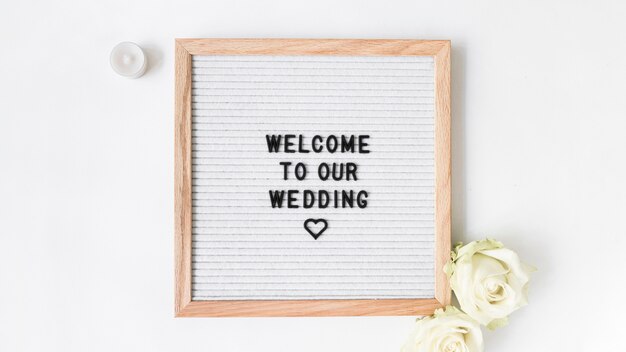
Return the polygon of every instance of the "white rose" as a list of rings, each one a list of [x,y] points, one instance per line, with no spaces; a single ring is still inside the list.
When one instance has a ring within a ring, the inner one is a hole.
[[[417,321],[413,331],[410,335],[408,340],[402,348],[402,352],[480,352],[484,350],[482,333],[479,324],[453,306],[448,306],[445,310],[441,309],[436,310],[433,316],[426,317]]]
[[[517,254],[506,248],[499,242],[489,239],[469,243],[464,246],[458,245],[452,253],[452,260],[446,267],[446,271],[450,277],[450,285],[456,296],[463,311],[475,320],[491,329],[506,325],[508,315],[527,304],[527,295],[530,273],[535,269],[521,262]]]

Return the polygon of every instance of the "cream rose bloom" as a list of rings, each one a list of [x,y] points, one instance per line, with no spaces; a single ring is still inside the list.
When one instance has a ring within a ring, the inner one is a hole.
[[[402,349],[402,352],[480,352],[484,350],[482,333],[479,324],[453,306],[448,306],[445,310],[441,309],[436,310],[433,316],[426,317],[417,321],[413,331]]]
[[[521,262],[517,254],[506,248],[498,241],[487,239],[469,243],[465,246],[457,245],[452,254],[452,261],[448,263],[445,269],[450,278],[450,285],[456,296],[463,311],[475,320],[491,329],[506,325],[508,315],[527,304],[527,295],[530,273],[535,269]]]

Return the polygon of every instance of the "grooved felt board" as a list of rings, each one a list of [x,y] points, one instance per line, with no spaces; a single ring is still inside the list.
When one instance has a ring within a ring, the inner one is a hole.
[[[432,56],[351,56],[193,55],[191,63],[191,169],[192,189],[191,300],[410,299],[435,297],[435,116],[434,61]],[[321,222],[304,224],[309,218]]]

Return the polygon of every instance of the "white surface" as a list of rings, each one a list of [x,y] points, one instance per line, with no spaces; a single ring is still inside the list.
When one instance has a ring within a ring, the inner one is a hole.
[[[193,203],[192,246],[192,296],[193,300],[274,299],[353,299],[434,298],[434,57],[242,56],[221,56],[194,56],[192,60],[192,199]],[[310,147],[315,134],[326,140],[330,135],[355,139],[355,153],[328,150],[316,154]],[[355,163],[357,180],[347,179],[344,171],[340,180],[318,178],[318,166],[323,164]],[[330,206],[303,208],[303,190],[330,192]],[[286,192],[290,190],[298,190],[296,209],[287,207],[286,199],[281,208],[273,208],[268,192]],[[357,193],[367,191],[366,207],[342,208],[342,191]],[[327,220],[328,227],[316,241],[302,226],[308,218]],[[297,152],[299,140],[294,139],[296,153],[284,153],[285,135],[301,136],[307,153]],[[266,136],[282,136],[279,151],[270,153]],[[303,180],[295,178],[295,166],[300,162],[307,166],[307,174]],[[359,135],[367,135],[366,153],[360,153]],[[281,162],[291,162],[286,180]]]
[[[453,232],[456,240],[476,239],[488,234],[497,237],[539,268],[530,291],[530,305],[514,315],[509,326],[486,335],[487,352],[592,351],[623,350],[626,283],[623,249],[626,242],[626,162],[626,127],[625,2],[616,1],[543,1],[531,2],[483,1],[310,1],[180,1],[172,2],[124,1],[90,2],[0,1],[0,351],[397,351],[411,328],[413,317],[290,319],[173,319],[173,37],[276,37],[449,38],[453,40]],[[112,73],[107,59],[111,48],[121,40],[133,40],[145,47],[152,67],[140,80],[127,80]]]

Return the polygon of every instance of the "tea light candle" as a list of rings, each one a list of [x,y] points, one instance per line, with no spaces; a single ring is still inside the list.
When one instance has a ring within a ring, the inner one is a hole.
[[[110,61],[111,66],[115,72],[122,76],[129,78],[137,78],[143,75],[147,66],[147,58],[141,47],[134,43],[130,42],[121,42],[115,46],[111,52]]]

